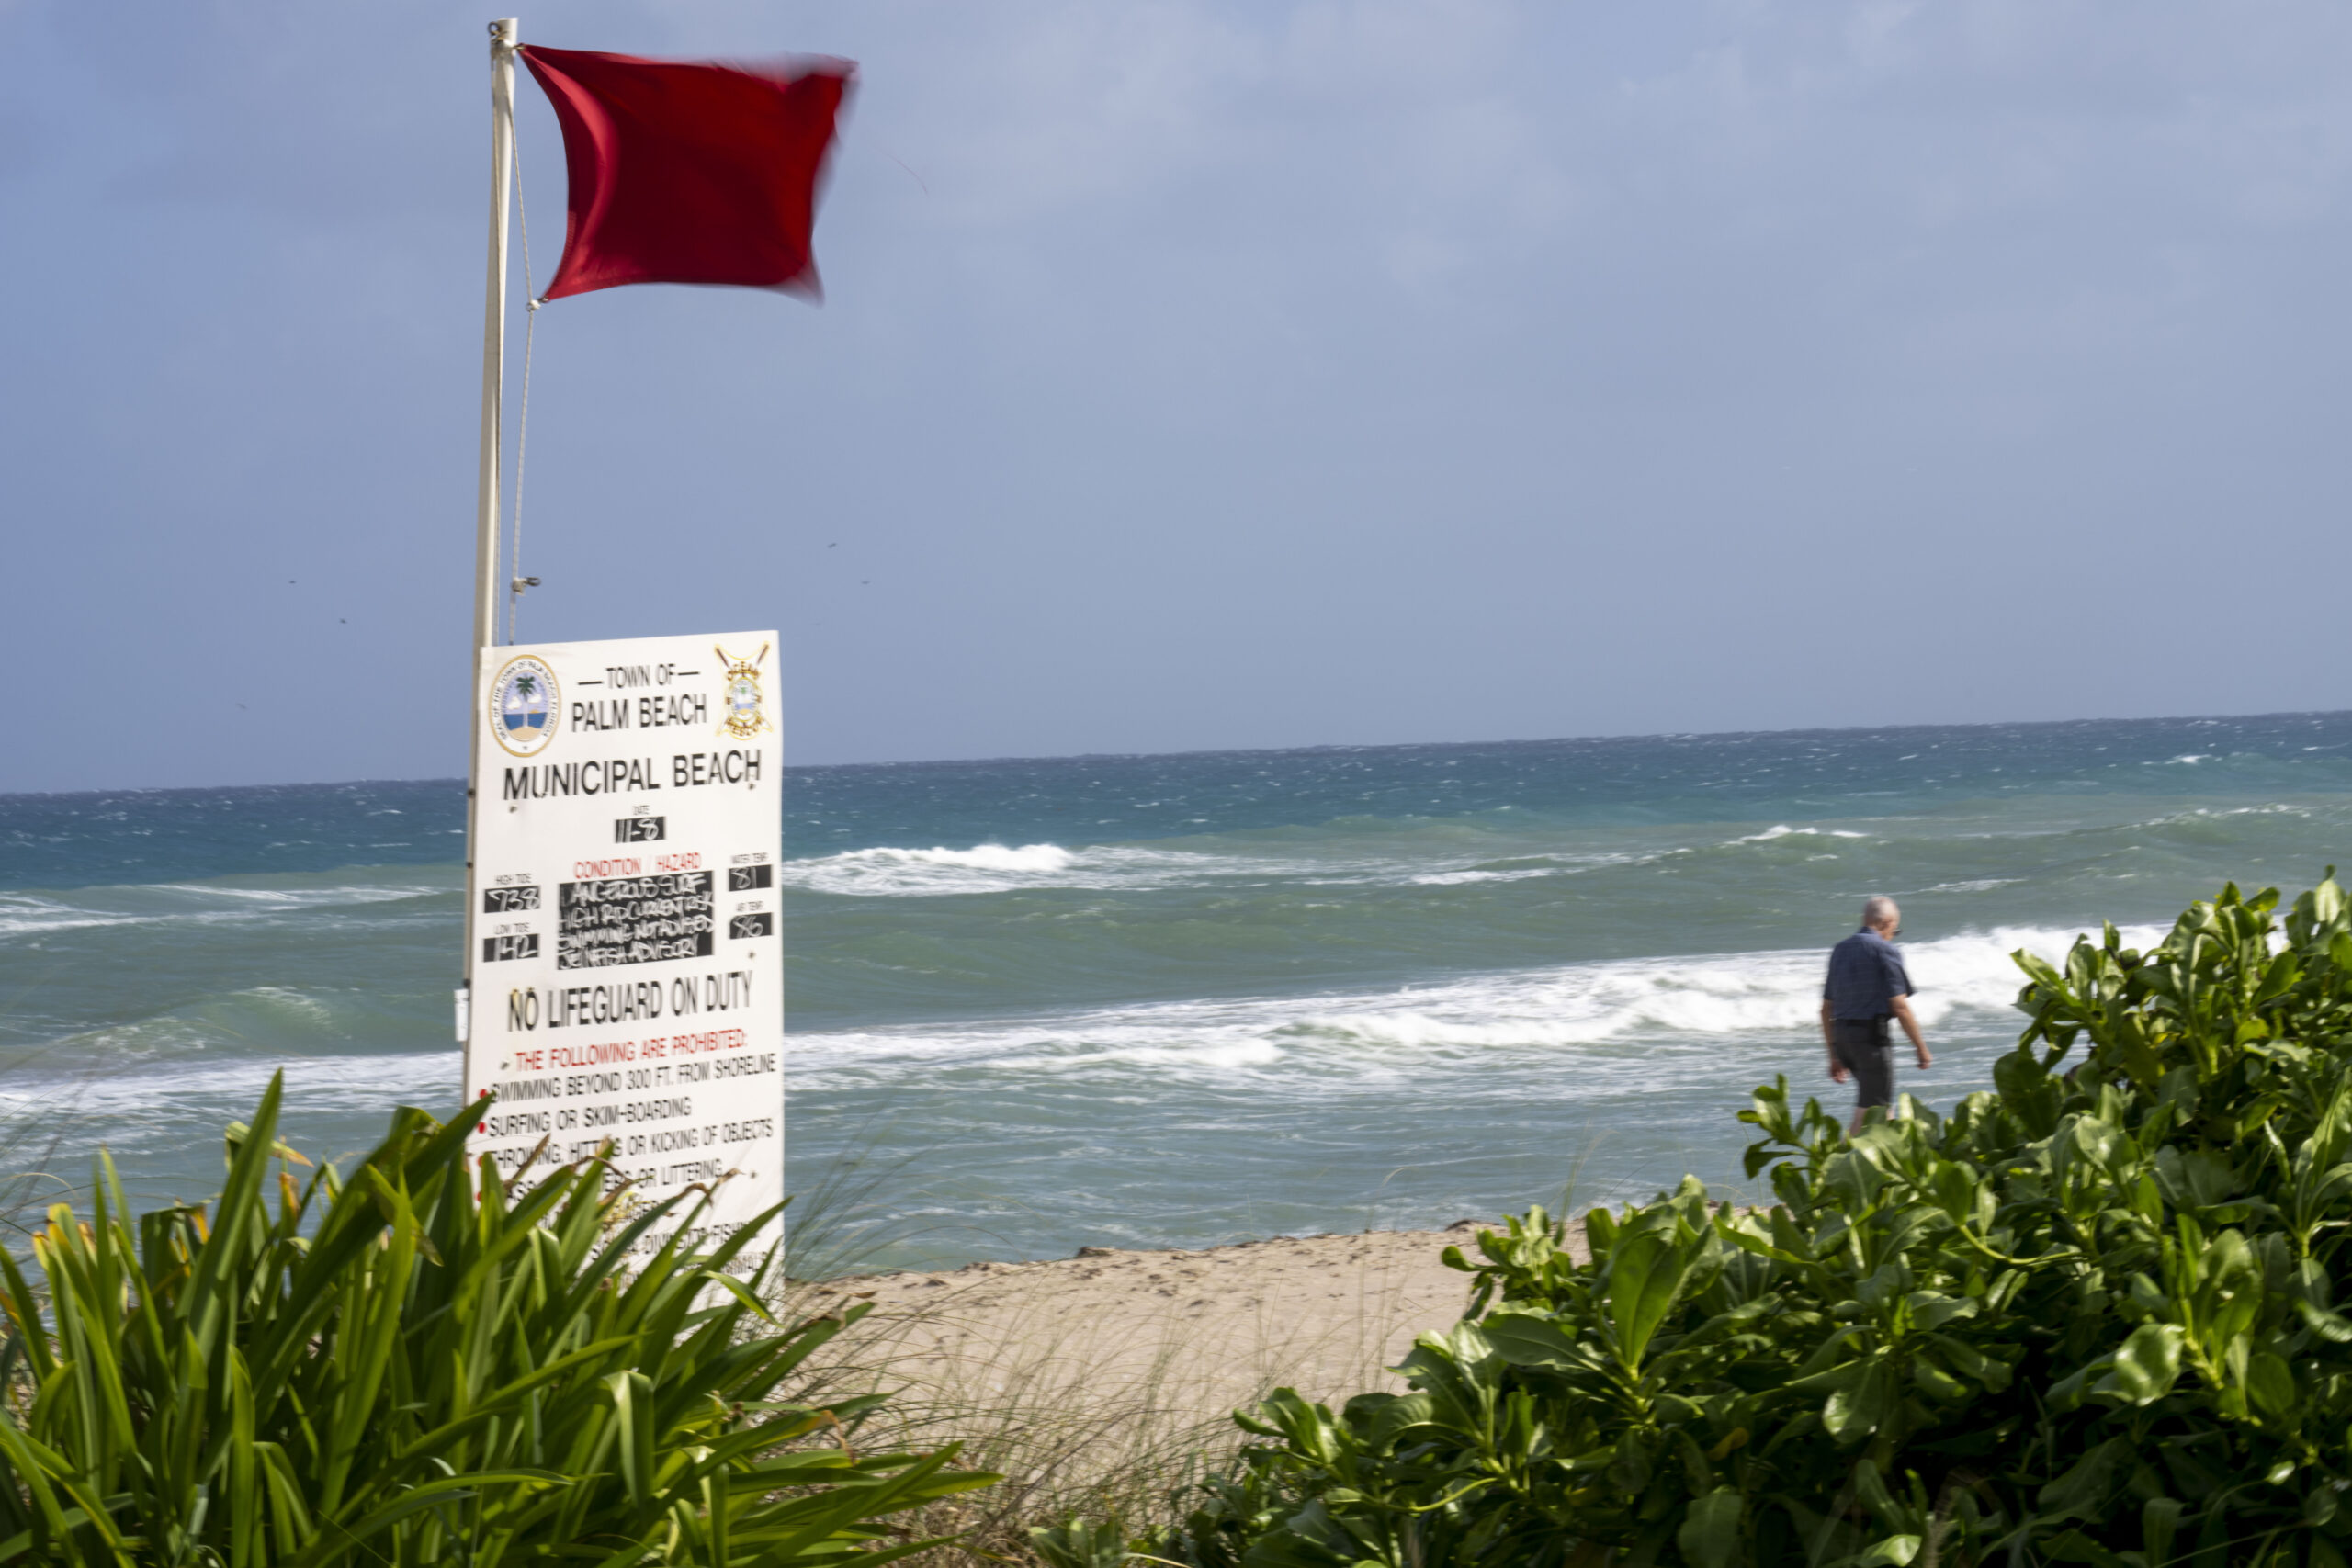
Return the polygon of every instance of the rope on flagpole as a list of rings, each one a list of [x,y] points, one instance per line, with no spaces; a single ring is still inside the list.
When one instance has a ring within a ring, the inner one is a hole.
[[[527,450],[527,420],[536,316],[542,301],[536,297],[529,254],[526,202],[524,197],[518,135],[511,139],[514,176],[514,186],[519,222],[526,286],[526,344],[517,430],[517,458],[514,483],[508,637],[510,646],[518,640],[519,602],[525,588],[538,585],[539,579],[522,575],[521,553],[525,466]]]

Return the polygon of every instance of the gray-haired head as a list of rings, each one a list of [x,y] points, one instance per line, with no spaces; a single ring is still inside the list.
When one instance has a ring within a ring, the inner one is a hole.
[[[1891,929],[1899,922],[1899,909],[1894,898],[1882,895],[1872,895],[1866,898],[1862,908],[1862,926],[1870,930]]]

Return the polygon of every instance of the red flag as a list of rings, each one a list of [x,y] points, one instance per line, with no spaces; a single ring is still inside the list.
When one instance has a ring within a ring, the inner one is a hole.
[[[855,65],[833,59],[801,60],[775,67],[662,62],[621,55],[526,46],[518,51],[550,99],[561,127],[570,176],[566,248],[544,298],[554,299],[621,285],[650,283],[741,285],[820,295],[810,243],[817,186]]]

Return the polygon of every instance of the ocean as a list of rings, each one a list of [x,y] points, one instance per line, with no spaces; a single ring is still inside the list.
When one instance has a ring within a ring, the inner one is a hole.
[[[1903,901],[1905,948],[1937,1063],[1899,1086],[1937,1106],[1980,1087],[2019,1028],[2014,949],[2055,954],[2106,919],[2152,940],[2186,903],[2229,880],[2301,889],[2352,852],[2352,714],[1874,729],[789,769],[781,874],[788,1004],[787,1169],[801,1229],[868,1268],[1062,1256],[1080,1246],[1197,1246],[1250,1236],[1441,1224],[1522,1207],[1639,1198],[1691,1173],[1738,1196],[1747,1091],[1777,1074],[1834,1103],[1815,1021],[1823,956],[1874,891]],[[0,1081],[22,1165],[46,1138],[62,1193],[104,1143],[140,1198],[202,1198],[219,1183],[222,1124],[248,1113],[273,1069],[288,1074],[289,1142],[318,1158],[364,1150],[396,1103],[454,1108],[459,1063],[448,1035],[462,914],[460,782],[0,796]]]

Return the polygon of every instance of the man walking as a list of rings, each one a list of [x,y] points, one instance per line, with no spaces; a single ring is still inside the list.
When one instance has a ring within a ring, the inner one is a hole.
[[[1892,898],[1872,895],[1863,904],[1862,929],[1837,944],[1831,953],[1820,1016],[1832,1082],[1843,1083],[1851,1073],[1859,1093],[1849,1133],[1860,1133],[1869,1110],[1891,1106],[1894,1091],[1889,1020],[1899,1021],[1914,1049],[1917,1068],[1927,1070],[1933,1061],[1909,1002],[1912,987],[1901,955],[1891,939],[1900,932],[1900,911]]]

